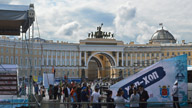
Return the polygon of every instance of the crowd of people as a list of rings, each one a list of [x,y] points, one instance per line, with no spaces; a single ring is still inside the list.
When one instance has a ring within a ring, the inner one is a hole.
[[[148,92],[146,91],[142,85],[135,87],[134,84],[131,84],[129,88],[128,95],[129,98],[125,98],[124,94],[124,90],[121,88],[119,88],[116,94],[118,94],[116,96],[112,97],[113,92],[110,90],[105,90],[106,94],[107,93],[106,97],[103,95],[101,95],[101,87],[97,84],[94,88],[94,90],[92,90],[92,84],[85,83],[81,84],[75,83],[61,83],[56,85],[49,85],[49,87],[47,90],[49,97],[50,100],[55,99],[53,100],[57,100],[60,102],[66,102],[65,106],[68,108],[90,108],[91,105],[92,107],[93,108],[101,108],[101,106],[100,102],[107,102],[107,108],[125,108],[125,103],[129,103],[130,108],[147,108],[147,101],[149,98]],[[174,88],[173,96],[174,101],[178,101],[178,95],[177,97],[178,87],[178,82],[176,82]],[[45,96],[46,89],[42,85],[40,89],[40,95],[41,93],[42,97],[46,97]],[[34,85],[34,89],[36,94],[38,94],[38,85]],[[174,108],[175,106],[179,107],[179,105],[178,103],[174,103]],[[69,104],[76,102],[77,102],[77,104]],[[104,100],[106,101],[101,101]],[[91,102],[92,104],[89,103]],[[81,105],[80,103],[81,101]]]

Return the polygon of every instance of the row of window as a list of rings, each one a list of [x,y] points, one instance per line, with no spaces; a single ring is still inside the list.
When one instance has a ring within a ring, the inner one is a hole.
[[[32,54],[33,53],[33,55],[41,55],[41,50],[33,50],[33,52],[32,52],[26,49],[22,50],[23,49],[17,50],[19,49],[15,49],[15,54],[19,54],[19,51],[21,55],[24,51],[26,55],[27,54],[31,53]],[[71,53],[71,56],[76,56],[74,55],[79,56],[79,53],[77,52],[70,52],[61,51],[57,51],[57,56],[62,56],[60,55],[64,56],[66,53],[66,56],[70,56],[70,53]],[[56,56],[56,51],[43,51],[43,55],[46,56],[48,53],[48,56],[52,56],[50,55]],[[1,54],[5,53],[9,53],[9,49],[7,47],[6,49],[2,48],[1,49]],[[11,50],[10,48],[10,53],[13,54],[14,50],[14,48],[12,48]]]
[[[151,54],[151,58],[152,57],[157,56],[166,56],[164,55],[168,56],[172,56],[179,55],[188,54],[186,55],[191,56],[191,52],[185,53],[187,52],[176,52],[178,53],[172,52],[168,52],[166,53],[128,53],[127,54],[128,56],[132,56],[130,55],[132,54],[133,58],[135,56],[140,57],[140,56],[144,57],[145,55],[146,54],[147,57],[149,57],[150,55]],[[121,55],[123,54],[119,53],[119,57],[121,57]],[[125,56],[126,53],[125,52],[124,55]]]
[[[65,64],[67,66],[73,65],[71,66],[78,65],[79,63],[79,61],[72,58],[71,61],[71,65],[70,63],[70,59],[66,59],[66,62],[63,58],[62,60],[58,59],[57,60],[57,64],[56,63],[56,59],[52,58],[54,59],[52,61],[49,57],[48,62],[47,59],[43,59],[43,61],[40,59],[36,59],[35,57],[34,61],[34,65],[37,66],[46,65],[63,65]],[[21,65],[28,66],[29,66],[31,62],[32,61],[28,58],[25,58],[25,62],[24,60],[23,62],[24,58],[23,60],[21,57],[19,62],[18,57],[15,58],[15,62],[13,57],[10,58],[7,56],[4,61],[4,57],[2,55],[0,59],[0,64],[17,64],[23,66]],[[24,64],[22,63],[24,62]]]

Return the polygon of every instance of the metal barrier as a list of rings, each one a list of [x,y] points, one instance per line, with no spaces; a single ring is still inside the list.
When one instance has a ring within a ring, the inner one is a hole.
[[[4,107],[1,108],[3,108],[72,108],[76,106],[81,106],[79,107],[81,108],[87,108],[87,106],[91,106],[89,107],[92,108],[93,105],[96,105],[101,106],[97,108],[107,108],[107,105],[111,105],[122,104],[126,107],[124,108],[130,108],[130,103],[128,102],[114,103],[116,102],[101,102],[97,103],[87,102],[66,102],[62,103],[57,101],[58,100],[50,100],[52,101],[43,102],[42,101],[40,105],[39,106],[36,102],[20,103],[6,103],[6,102],[4,103],[0,102],[0,108],[3,104]],[[173,101],[170,101],[166,102],[147,102],[148,108],[172,108],[172,105]],[[192,103],[189,101],[185,102],[187,101],[181,102],[182,101],[178,102],[181,104],[184,103],[188,103],[184,106],[181,105],[181,108],[192,108]],[[139,102],[142,103],[147,103],[145,102]],[[80,108],[78,107],[76,107],[76,108]],[[165,105],[162,104],[164,103]],[[19,106],[16,105],[21,105]]]

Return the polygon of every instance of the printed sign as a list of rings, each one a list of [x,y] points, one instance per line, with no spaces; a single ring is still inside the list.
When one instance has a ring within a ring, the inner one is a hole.
[[[162,60],[146,68],[141,71],[122,80],[111,86],[110,88],[113,92],[113,95],[114,97],[117,92],[119,88],[122,88],[124,91],[124,97],[127,98],[128,98],[129,94],[128,93],[130,85],[133,84],[137,87],[140,85],[142,85],[148,92],[150,98],[147,100],[150,102],[161,102],[172,101],[171,90],[173,86],[175,81],[178,80],[179,92],[179,100],[182,101],[187,101],[187,55],[182,55],[180,56],[175,57],[168,59]],[[187,103],[180,103],[184,105]],[[164,104],[166,103],[161,103]]]

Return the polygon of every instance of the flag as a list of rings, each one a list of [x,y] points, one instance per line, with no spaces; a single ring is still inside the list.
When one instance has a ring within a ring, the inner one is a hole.
[[[54,69],[54,65],[52,68],[52,73],[54,74],[54,78],[55,76],[56,70]]]
[[[162,26],[163,24],[164,23],[159,23],[159,26]]]

